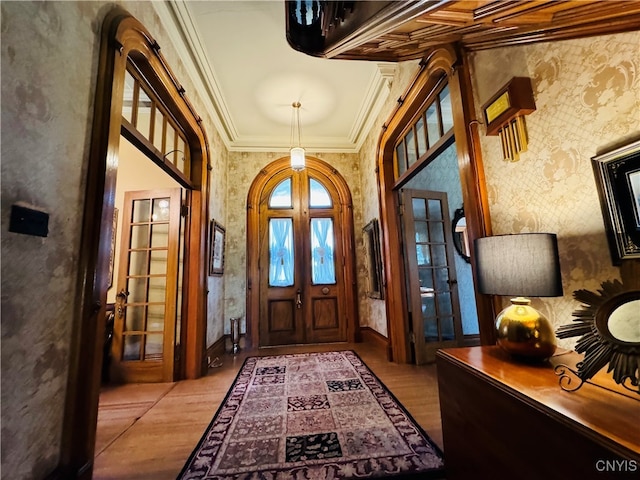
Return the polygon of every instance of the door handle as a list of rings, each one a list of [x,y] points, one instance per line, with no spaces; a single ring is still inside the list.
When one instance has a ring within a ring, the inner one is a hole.
[[[299,288],[296,293],[296,306],[299,310],[302,306],[301,291]]]
[[[118,317],[122,317],[124,314],[124,310],[123,305],[128,297],[129,293],[124,290],[124,287],[121,291],[116,294],[116,299],[118,304],[116,308],[116,312],[118,316]]]

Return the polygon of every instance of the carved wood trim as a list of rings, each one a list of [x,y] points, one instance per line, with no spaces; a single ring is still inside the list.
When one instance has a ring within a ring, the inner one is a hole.
[[[381,61],[401,61],[423,58],[432,49],[451,43],[458,43],[469,51],[632,31],[640,29],[640,2],[634,1],[569,0],[560,2],[540,0],[489,2],[471,2],[464,0],[420,0],[413,2],[355,2],[346,22],[339,22],[323,37],[320,30],[297,32],[289,40],[293,47],[311,55],[328,58],[363,59]],[[324,7],[328,12],[336,2],[326,2]],[[313,42],[308,41],[314,33],[318,35]]]
[[[405,283],[397,280],[406,277],[402,254],[401,229],[398,212],[398,196],[395,187],[393,160],[395,143],[411,120],[425,103],[443,77],[447,75],[451,95],[454,118],[454,130],[470,244],[476,238],[490,234],[489,212],[471,86],[465,55],[448,46],[436,50],[422,63],[422,67],[404,96],[403,100],[392,113],[379,139],[377,157],[383,256],[385,267],[386,309],[389,339],[393,360],[402,363],[412,362],[409,329],[407,299]],[[494,308],[490,298],[476,294],[481,342],[489,344],[494,342],[493,333]]]
[[[454,119],[454,131],[458,155],[467,229],[470,247],[469,257],[474,259],[474,250],[473,241],[477,238],[492,235],[487,191],[478,128],[478,122],[476,118],[471,78],[466,53],[461,50],[458,57],[462,59],[450,81]],[[496,310],[496,301],[489,296],[479,294],[476,289],[476,302],[481,345],[492,345],[496,342],[494,323],[495,316],[501,307]],[[477,275],[475,262],[471,262],[474,285],[477,285]]]
[[[64,478],[90,479],[92,473],[104,337],[107,285],[102,279],[108,278],[109,259],[121,123],[125,71],[129,55],[146,80],[151,84],[174,115],[185,133],[192,152],[192,182],[195,188],[187,193],[191,203],[191,220],[185,234],[187,248],[184,283],[188,299],[186,333],[185,375],[189,378],[195,378],[203,374],[204,334],[206,314],[206,274],[200,265],[206,265],[206,244],[208,208],[208,169],[209,147],[207,137],[200,120],[159,50],[159,46],[144,26],[122,8],[116,7],[107,14],[103,23],[94,107],[93,132],[89,155],[78,280],[71,340],[70,363],[60,456],[58,470]]]
[[[352,342],[360,341],[359,315],[357,305],[356,273],[355,262],[355,244],[352,199],[348,184],[335,168],[322,160],[314,157],[306,156],[306,168],[316,171],[329,179],[337,190],[341,207],[340,219],[342,226],[342,237],[346,243],[342,247],[347,261],[344,266],[344,284],[347,289],[345,311],[348,319],[347,324],[347,341]],[[260,319],[259,278],[259,252],[257,246],[253,244],[258,238],[260,215],[260,208],[247,209],[247,265],[246,338],[247,344],[254,348],[259,348],[259,323]],[[266,185],[272,177],[282,171],[290,168],[290,162],[289,157],[283,157],[269,164],[257,175],[249,189],[247,197],[247,205],[259,206],[261,196]]]

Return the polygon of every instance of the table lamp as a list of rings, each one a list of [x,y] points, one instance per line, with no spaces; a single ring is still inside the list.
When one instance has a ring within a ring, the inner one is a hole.
[[[531,307],[529,297],[550,297],[563,295],[556,235],[548,233],[527,233],[523,234],[499,235],[475,239],[475,257],[478,280],[478,289],[480,293],[513,297],[510,305],[497,315],[495,324],[498,345],[518,359],[540,360],[548,359],[556,350],[556,340],[551,323],[542,313]]]

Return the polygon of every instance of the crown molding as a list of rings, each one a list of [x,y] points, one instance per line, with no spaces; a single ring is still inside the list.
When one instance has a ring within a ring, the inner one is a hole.
[[[304,139],[303,146],[306,152],[339,153],[358,153],[358,147],[344,137],[324,137],[320,138]],[[290,148],[288,145],[284,146],[282,142],[269,137],[256,136],[254,137],[243,137],[242,141],[230,144],[229,151],[252,152],[289,152]]]
[[[233,141],[239,137],[229,110],[226,105],[212,65],[210,63],[196,25],[184,0],[161,2],[150,2],[162,22],[183,65],[193,82],[199,97],[206,109],[225,146],[229,148]]]
[[[381,62],[376,63],[377,68],[372,77],[364,100],[354,122],[348,138],[356,147],[356,151],[360,150],[380,112],[390,92],[393,79],[398,68],[397,63]]]
[[[289,150],[288,143],[269,136],[254,136],[240,135],[235,125],[216,76],[215,70],[209,59],[197,26],[185,0],[150,2],[159,17],[184,67],[192,81],[199,99],[205,107],[216,129],[228,151],[242,151],[253,152],[264,151],[285,152]],[[309,151],[332,153],[358,153],[382,108],[389,93],[392,80],[398,64],[386,62],[376,62],[377,68],[371,78],[363,101],[348,134],[343,137],[306,137],[304,147]]]

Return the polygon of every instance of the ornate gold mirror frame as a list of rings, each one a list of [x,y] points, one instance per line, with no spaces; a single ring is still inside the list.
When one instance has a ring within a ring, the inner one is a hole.
[[[578,290],[574,292],[574,298],[582,303],[581,307],[574,312],[573,324],[560,326],[556,332],[557,338],[566,338],[582,335],[576,344],[575,350],[579,353],[584,353],[584,358],[574,369],[562,364],[555,367],[555,371],[560,377],[560,387],[567,391],[575,391],[607,365],[607,373],[612,372],[614,381],[630,391],[640,394],[639,379],[640,355],[640,290],[627,288],[621,281],[604,281],[597,293],[587,290]],[[574,385],[573,378],[578,378],[578,383]]]

